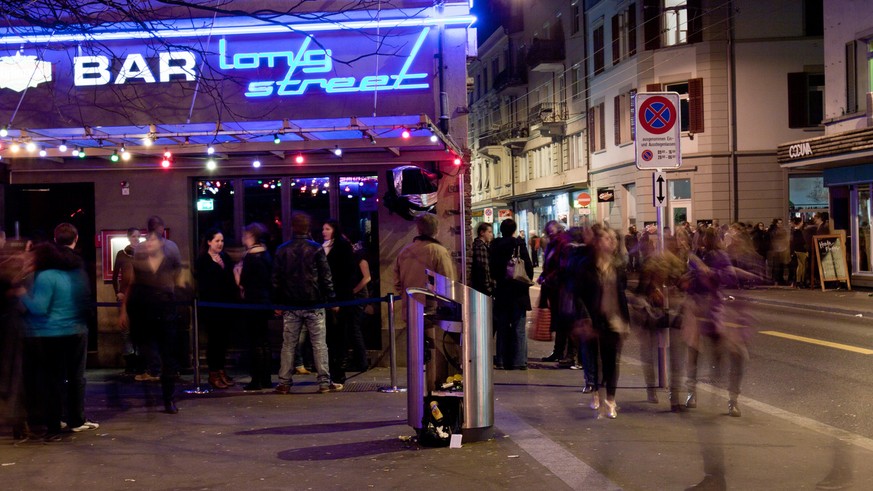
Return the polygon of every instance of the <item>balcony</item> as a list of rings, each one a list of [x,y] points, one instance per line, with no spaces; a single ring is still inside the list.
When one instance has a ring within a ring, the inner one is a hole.
[[[534,38],[526,56],[526,62],[532,71],[539,72],[561,72],[564,70],[565,50],[565,44],[563,40],[547,40]]]
[[[566,122],[568,115],[566,104],[560,103],[540,103],[531,108],[529,114],[528,125],[532,127],[539,126],[540,131],[543,136],[564,136],[566,133]]]
[[[502,71],[495,76],[493,86],[497,94],[508,95],[521,95],[526,92],[527,78],[527,71],[516,67],[512,67]]]
[[[480,151],[485,149],[487,147],[498,146],[502,145],[496,133],[491,133],[486,135],[480,136],[478,139],[478,146]]]

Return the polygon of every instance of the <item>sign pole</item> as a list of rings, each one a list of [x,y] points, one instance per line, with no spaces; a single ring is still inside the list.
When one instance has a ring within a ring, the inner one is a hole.
[[[658,358],[658,384],[659,388],[663,388],[667,387],[667,351],[670,341],[670,328],[666,329],[659,329]],[[662,257],[665,251],[663,221],[663,213],[664,207],[658,206],[656,209],[656,220],[658,229],[659,245],[659,252]],[[662,285],[664,296],[664,311],[669,313],[669,284]]]

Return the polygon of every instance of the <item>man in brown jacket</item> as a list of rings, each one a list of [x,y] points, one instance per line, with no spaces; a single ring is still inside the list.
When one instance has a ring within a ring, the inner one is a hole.
[[[426,269],[443,275],[453,280],[457,280],[454,263],[448,250],[438,240],[434,238],[439,228],[438,218],[434,214],[426,213],[416,218],[415,223],[419,235],[414,238],[412,243],[404,247],[399,253],[396,260],[394,269],[395,277],[395,291],[402,296],[407,287],[418,287],[425,288],[427,284]]]

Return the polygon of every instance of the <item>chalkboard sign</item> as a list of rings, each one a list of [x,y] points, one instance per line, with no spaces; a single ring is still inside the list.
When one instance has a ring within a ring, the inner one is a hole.
[[[823,292],[825,289],[825,282],[830,281],[837,281],[846,282],[848,289],[851,290],[850,282],[846,258],[845,235],[844,234],[826,235],[815,235],[813,238],[816,260],[821,285]]]

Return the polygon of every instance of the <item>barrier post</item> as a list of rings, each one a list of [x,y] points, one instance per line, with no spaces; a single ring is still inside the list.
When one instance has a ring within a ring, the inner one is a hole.
[[[394,293],[388,293],[388,318],[389,340],[390,386],[380,388],[379,391],[385,393],[399,393],[406,392],[406,389],[397,386],[396,371],[397,373],[396,344],[396,331],[394,319],[395,315],[395,297]]]
[[[194,386],[195,388],[183,391],[187,394],[208,394],[211,390],[200,385],[201,380],[199,356],[199,325],[198,302],[195,298],[193,305],[193,348]]]

